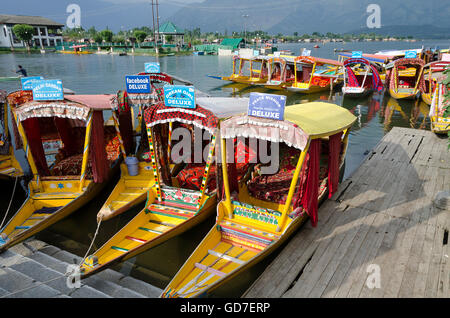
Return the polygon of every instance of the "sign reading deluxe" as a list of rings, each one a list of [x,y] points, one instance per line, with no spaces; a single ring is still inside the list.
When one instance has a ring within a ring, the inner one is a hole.
[[[165,106],[172,107],[176,107],[194,109],[196,108],[195,99],[195,88],[192,86],[170,85],[164,85],[164,96]]]
[[[127,93],[151,93],[150,77],[146,75],[134,75],[132,76],[126,76],[126,89]]]
[[[60,100],[64,100],[63,86],[61,80],[38,80],[33,82],[33,88],[32,86],[33,96],[33,100],[37,101]]]
[[[280,95],[269,94],[257,93],[251,93],[249,101],[248,114],[250,116],[266,118],[278,120],[284,120],[284,111],[286,103],[286,96]]]

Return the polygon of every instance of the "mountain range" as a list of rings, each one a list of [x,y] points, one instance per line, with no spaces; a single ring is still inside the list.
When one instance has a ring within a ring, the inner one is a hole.
[[[197,3],[186,3],[185,7],[181,1],[169,0],[160,0],[159,12],[160,24],[168,20],[174,22],[178,27],[188,29],[200,28],[202,32],[226,32],[230,34],[234,31],[240,32],[246,30],[261,30],[273,34],[282,33],[290,36],[296,31],[299,35],[320,32],[346,33],[370,32],[394,35],[413,35],[422,34],[433,37],[433,32],[437,32],[444,38],[450,28],[450,0],[444,0],[323,0],[207,0]],[[153,27],[150,1],[102,0],[44,0],[40,1],[30,0],[3,1],[0,14],[40,15],[65,24],[67,17],[66,8],[69,3],[77,3],[81,8],[81,16],[82,26],[86,29],[94,25],[98,30],[106,28],[116,31],[143,26]],[[366,21],[371,13],[367,11],[367,7],[374,2],[381,8],[381,29],[368,29]]]

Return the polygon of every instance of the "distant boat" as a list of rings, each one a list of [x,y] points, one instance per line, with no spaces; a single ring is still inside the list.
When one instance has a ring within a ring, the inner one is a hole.
[[[10,77],[0,77],[0,81],[11,81],[20,79],[20,77],[18,76],[12,76]]]
[[[319,45],[315,45],[314,48],[320,48],[320,46]]]
[[[196,55],[205,55],[205,52],[203,51],[194,51],[193,54]]]

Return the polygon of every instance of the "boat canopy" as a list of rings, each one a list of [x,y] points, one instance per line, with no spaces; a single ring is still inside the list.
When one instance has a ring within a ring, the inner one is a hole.
[[[42,117],[56,117],[82,120],[87,121],[87,119],[91,110],[97,111],[110,110],[117,105],[116,95],[67,95],[63,101],[29,101],[23,104],[18,107],[14,108],[14,113],[15,112],[19,121],[23,121],[29,118]]]
[[[385,55],[366,54],[363,54],[363,58],[371,62],[380,63],[385,63],[392,59],[395,56]],[[348,58],[352,58],[352,53],[348,53],[344,52],[339,54],[340,56]]]
[[[372,88],[380,92],[381,92],[383,88],[383,84],[381,80],[380,76],[374,64],[370,63],[367,59],[361,58],[351,58],[344,61],[343,64],[347,71],[349,84],[351,84],[350,86],[358,87],[359,85],[354,72],[351,68],[352,65],[363,64],[361,65],[365,65],[370,69],[372,73],[371,75],[373,80],[372,81]]]
[[[395,67],[407,65],[422,67],[425,66],[425,61],[419,58],[402,58],[391,62],[388,64],[387,64],[385,68],[387,69],[391,69]]]
[[[286,108],[284,114],[285,116],[283,121],[275,120],[244,115],[236,116],[224,121],[221,125],[221,133],[223,139],[239,137],[250,138],[256,138],[276,142],[283,142],[290,146],[304,151],[309,139],[313,139],[333,135],[350,127],[357,118],[344,108],[329,103],[321,102],[312,102],[312,103],[292,105]]]
[[[320,65],[324,65],[328,64],[329,65],[340,66],[344,65],[340,62],[335,60],[321,58],[309,56],[299,56],[295,58],[295,62],[297,63],[301,63],[312,64],[316,63]]]
[[[246,112],[248,107],[248,98],[226,98],[205,97],[201,98],[197,98],[196,103],[197,105],[195,109],[177,108],[165,106],[163,102],[157,104],[144,110],[144,117],[147,127],[152,127],[158,124],[173,122],[180,122],[193,125],[206,130],[212,134],[214,134],[220,120],[234,115]]]

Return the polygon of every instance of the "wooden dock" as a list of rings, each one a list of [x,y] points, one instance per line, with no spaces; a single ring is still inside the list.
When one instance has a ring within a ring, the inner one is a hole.
[[[448,234],[450,227],[450,211],[437,208],[433,202],[438,192],[450,190],[450,152],[447,148],[448,138],[440,138],[428,131],[395,127],[385,136],[356,171],[340,185],[339,191],[319,208],[319,222],[317,228],[312,228],[309,222],[300,229],[243,296],[256,298],[267,297],[321,297],[354,298],[386,297],[395,298],[418,297],[450,297],[450,268]]]

